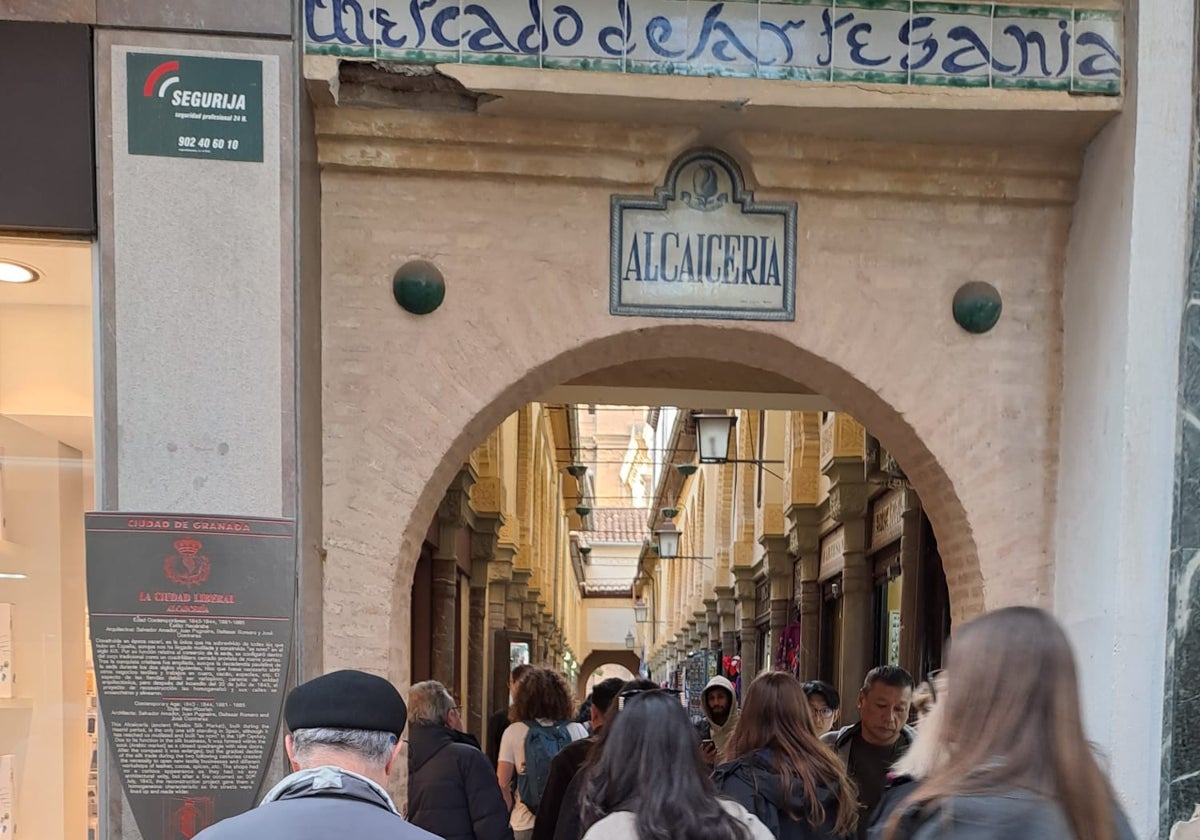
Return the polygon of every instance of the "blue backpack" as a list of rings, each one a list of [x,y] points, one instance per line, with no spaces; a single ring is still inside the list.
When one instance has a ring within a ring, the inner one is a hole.
[[[517,775],[517,790],[522,804],[532,813],[536,814],[547,781],[552,760],[561,750],[573,741],[566,722],[560,722],[547,727],[534,720],[525,721],[528,730],[525,740],[525,772]]]

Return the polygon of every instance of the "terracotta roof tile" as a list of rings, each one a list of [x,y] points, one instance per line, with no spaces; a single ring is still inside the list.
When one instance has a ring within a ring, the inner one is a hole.
[[[587,540],[591,543],[618,542],[639,543],[649,536],[647,528],[648,509],[644,508],[594,508],[591,513],[592,529],[585,532]]]

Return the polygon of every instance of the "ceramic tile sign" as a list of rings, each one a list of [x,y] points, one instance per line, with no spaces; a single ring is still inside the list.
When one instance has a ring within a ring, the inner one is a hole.
[[[1004,5],[998,3],[909,0],[565,0],[554,4],[523,0],[305,0],[306,52],[410,63],[476,63],[589,71],[759,78],[823,82],[1055,90],[1117,96],[1122,90],[1122,15],[1110,7]]]
[[[295,525],[289,520],[169,514],[90,513],[86,518],[86,552],[89,619],[100,709],[108,739],[141,836],[148,838],[190,838],[219,819],[246,811],[256,804],[279,725],[292,642],[295,581]]]
[[[796,203],[760,203],[746,190],[738,163],[720,151],[703,149],[684,154],[671,165],[663,186],[652,196],[613,196],[611,200],[610,311],[613,315],[751,320],[795,320]]]
[[[263,85],[261,60],[129,52],[127,58],[128,152],[132,155],[202,158],[220,160],[261,162],[263,158]]]

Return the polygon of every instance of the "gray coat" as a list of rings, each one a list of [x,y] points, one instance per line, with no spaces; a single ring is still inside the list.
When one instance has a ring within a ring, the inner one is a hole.
[[[1029,791],[1014,790],[1004,794],[957,796],[942,804],[934,814],[925,817],[909,816],[903,817],[896,835],[897,840],[1076,840],[1064,812],[1057,803]],[[882,804],[874,816],[868,836],[871,840],[885,840],[892,810],[900,804],[901,797],[896,797],[897,801]],[[1116,840],[1137,840],[1121,808],[1113,802]]]
[[[284,779],[270,792],[259,807],[240,815],[223,820],[199,833],[194,840],[329,840],[333,838],[369,838],[373,840],[440,840],[440,838],[410,824],[399,815],[387,793],[376,784],[354,773],[327,766],[297,772]]]

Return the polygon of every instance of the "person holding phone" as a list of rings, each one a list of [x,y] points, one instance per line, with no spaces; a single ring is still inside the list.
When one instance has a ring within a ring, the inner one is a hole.
[[[733,685],[728,679],[718,676],[712,678],[706,686],[702,696],[701,705],[704,716],[696,725],[701,744],[701,755],[708,766],[712,767],[724,761],[725,747],[736,726],[739,712],[737,698]]]

